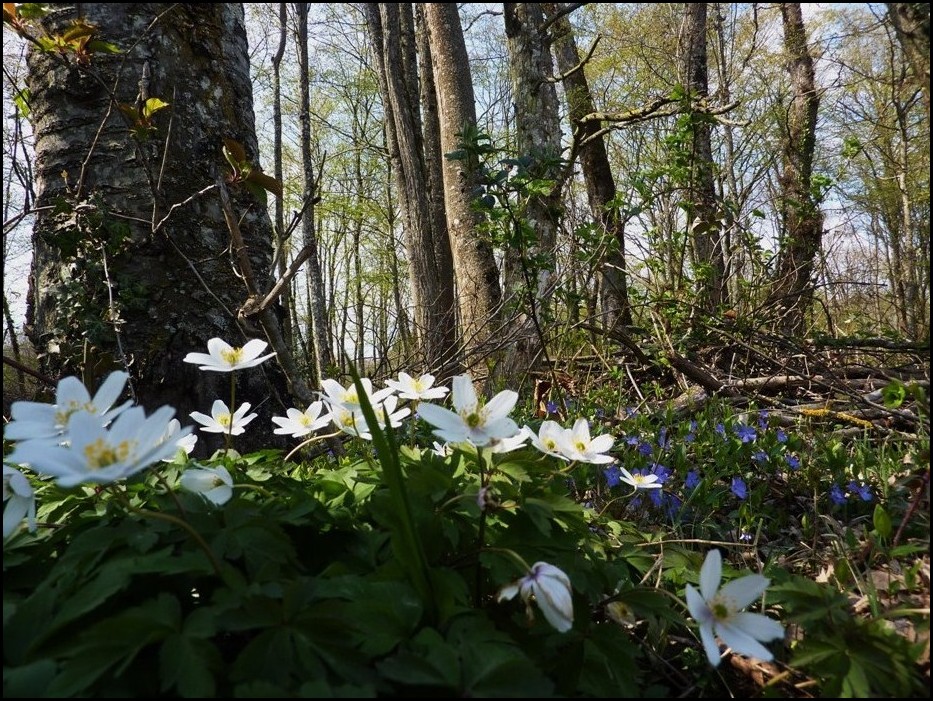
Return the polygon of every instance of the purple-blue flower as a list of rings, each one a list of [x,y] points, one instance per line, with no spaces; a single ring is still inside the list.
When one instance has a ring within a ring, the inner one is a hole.
[[[832,502],[837,505],[845,504],[846,500],[846,496],[842,489],[839,485],[834,483],[829,491],[829,497]]]
[[[632,435],[624,437],[624,442],[630,446],[634,447],[638,445],[640,441],[639,436]]]
[[[756,450],[752,456],[752,460],[756,462],[766,462],[768,459],[768,454],[763,450]]]
[[[662,484],[666,482],[670,478],[672,471],[667,467],[659,463],[652,463],[649,469],[651,473],[657,475],[658,479],[657,481]]]
[[[743,529],[740,533],[738,540],[746,543],[751,542],[752,538],[752,534],[748,532]]]
[[[721,422],[716,424],[715,428],[716,434],[717,432],[720,436],[725,437],[726,436],[726,432],[723,422],[722,424]]]
[[[740,439],[743,444],[746,443],[753,442],[757,436],[755,429],[750,426],[742,424],[734,426],[734,431],[736,435]]]
[[[761,430],[766,430],[768,426],[768,412],[765,410],[760,410],[758,416],[758,424]]]
[[[788,438],[786,433],[783,429],[777,428],[775,435],[777,442],[782,444],[786,442]]]
[[[653,451],[651,444],[643,441],[639,444],[638,449],[639,453],[644,456],[650,456]]]
[[[697,471],[693,470],[689,470],[686,476],[684,484],[686,488],[691,490],[696,488],[700,482],[701,478]]]
[[[614,465],[604,469],[604,474],[608,487],[611,488],[617,486],[621,481],[621,473],[618,467]]]
[[[853,480],[848,484],[849,492],[853,494],[857,493],[862,500],[868,502],[872,501],[873,495],[870,486],[865,484],[860,485]]]
[[[743,500],[747,498],[748,494],[747,486],[744,480],[739,476],[733,476],[731,483],[731,491],[738,499]]]
[[[552,400],[546,401],[546,412],[549,414],[553,414],[557,413],[558,408],[556,402]]]
[[[789,467],[793,470],[798,470],[800,467],[800,459],[796,456],[792,454],[788,454],[784,457]]]

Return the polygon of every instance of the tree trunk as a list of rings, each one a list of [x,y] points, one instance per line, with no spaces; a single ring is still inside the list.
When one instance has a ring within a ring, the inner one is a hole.
[[[279,3],[279,44],[272,59],[273,75],[273,126],[274,176],[279,182],[283,182],[282,106],[281,85],[281,66],[287,44],[287,11],[288,3]],[[275,198],[274,233],[276,245],[276,254],[277,272],[280,277],[285,274],[288,266],[288,255],[289,245],[285,230],[284,198]],[[289,348],[295,349],[291,322],[292,294],[291,287],[281,296],[283,337]]]
[[[433,369],[439,368],[452,349],[452,295],[444,295],[434,240],[437,234],[429,200],[429,187],[419,107],[420,92],[415,51],[414,17],[410,3],[367,3],[367,24],[373,48],[386,117],[386,139],[401,210],[417,338],[421,353],[418,364]],[[446,225],[441,233],[446,234]]]
[[[136,400],[150,410],[166,403],[175,407],[183,424],[192,410],[207,411],[216,398],[230,398],[230,375],[202,371],[182,360],[189,351],[205,351],[208,339],[217,336],[237,346],[263,333],[255,327],[237,327],[237,311],[246,298],[246,288],[231,266],[230,239],[215,187],[217,175],[231,171],[222,154],[223,138],[237,141],[254,167],[258,161],[247,43],[242,4],[91,3],[55,5],[44,23],[49,32],[60,32],[79,16],[96,27],[95,38],[118,45],[125,54],[93,53],[89,65],[33,50],[28,59],[39,195],[27,322],[28,335],[40,353],[42,372],[53,377],[78,373],[93,387],[112,370],[126,365]],[[260,414],[253,429],[237,439],[238,449],[273,443],[269,419],[284,403],[273,399],[284,385],[275,364],[268,363],[236,374],[238,402],[249,401]],[[266,208],[245,190],[238,190],[235,201],[248,255],[263,287],[268,282],[272,232]],[[141,109],[148,98],[159,98],[172,105],[151,117],[158,130],[149,131],[141,120],[131,125],[115,103]],[[222,443],[203,433],[199,446],[218,447]],[[131,137],[130,126],[138,128],[139,140]]]
[[[816,87],[813,60],[807,45],[806,35],[799,3],[781,4],[785,43],[793,92],[791,103],[788,108],[786,130],[783,140],[783,171],[780,177],[782,229],[776,274],[769,298],[771,308],[780,315],[779,326],[784,333],[795,335],[803,333],[805,317],[811,303],[813,294],[812,279],[815,261],[821,246],[822,216],[811,189],[811,184],[819,94]]]
[[[553,47],[558,69],[562,76],[574,141],[585,144],[579,148],[579,161],[582,169],[589,205],[595,219],[600,222],[607,239],[607,252],[601,262],[600,300],[604,325],[609,328],[632,323],[630,303],[628,297],[625,252],[625,223],[619,215],[619,209],[615,202],[617,191],[603,136],[594,137],[601,125],[596,121],[580,121],[587,115],[596,112],[595,106],[569,20],[565,15],[555,19],[552,30]],[[557,5],[546,6],[551,17],[561,8]]]
[[[310,255],[305,265],[305,269],[310,288],[308,313],[311,321],[310,335],[314,352],[315,383],[329,377],[334,364],[329,339],[328,318],[325,304],[323,275],[321,268],[315,218],[315,204],[317,189],[311,153],[310,98],[308,40],[308,19],[309,3],[298,3],[298,14],[299,54],[301,97],[301,149],[303,169],[304,196],[302,218],[303,248],[310,250]]]
[[[903,51],[913,70],[916,82],[922,90],[928,123],[930,118],[930,3],[886,3],[890,20],[894,27]]]
[[[490,244],[479,234],[479,215],[471,207],[472,197],[478,185],[478,164],[473,156],[468,155],[461,161],[445,157],[443,175],[446,214],[455,270],[460,332],[467,367],[479,366],[484,358],[499,316],[501,297],[498,272]],[[463,141],[461,134],[476,129],[475,101],[464,37],[456,4],[442,3],[426,3],[425,10],[437,95],[442,153],[446,155],[458,150]]]
[[[691,115],[692,167],[686,195],[687,229],[691,237],[693,270],[697,295],[697,307],[711,314],[725,302],[725,260],[721,242],[722,233],[715,189],[711,140],[712,125],[709,116],[694,111]],[[707,3],[685,3],[685,12],[681,58],[684,83],[691,103],[695,100],[705,103],[709,99],[707,45]]]

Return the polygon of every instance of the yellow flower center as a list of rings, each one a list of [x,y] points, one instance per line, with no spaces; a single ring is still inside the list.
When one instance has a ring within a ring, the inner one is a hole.
[[[87,402],[82,405],[76,401],[72,400],[65,406],[61,408],[56,412],[55,417],[56,425],[65,427],[71,415],[80,410],[93,414],[97,414],[97,407],[91,402]]]
[[[465,421],[467,425],[471,428],[476,428],[482,424],[482,416],[477,412],[472,412],[465,417]]]
[[[232,422],[232,418],[231,414],[227,413],[223,413],[218,416],[216,420],[222,426],[226,428],[230,427]]]
[[[729,619],[732,614],[732,609],[717,596],[710,604],[710,610],[716,620],[721,621]]]
[[[587,444],[581,441],[577,441],[574,445],[577,451],[582,453],[586,453],[588,447]]]
[[[555,440],[548,438],[543,441],[543,445],[547,450],[552,451],[557,448],[557,444]]]
[[[84,452],[88,466],[92,469],[101,469],[109,466],[119,461],[126,460],[133,452],[135,445],[135,441],[122,441],[116,445],[112,445],[106,442],[101,438],[98,439],[84,447]]]
[[[230,365],[232,366],[237,364],[241,361],[243,353],[242,348],[235,347],[237,348],[222,349],[221,354],[222,359]]]
[[[299,419],[300,424],[306,427],[312,424],[311,419],[309,415],[302,413]]]
[[[647,476],[637,473],[633,475],[633,480],[638,484],[642,484],[648,482]]]

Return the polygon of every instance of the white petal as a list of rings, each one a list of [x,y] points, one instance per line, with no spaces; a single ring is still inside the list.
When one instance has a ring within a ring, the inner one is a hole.
[[[777,621],[762,614],[750,612],[741,612],[730,618],[729,625],[739,629],[757,640],[764,642],[784,638],[784,627]]]
[[[700,594],[692,585],[688,583],[685,589],[686,601],[688,609],[692,617],[701,625],[708,623],[712,616],[707,604]]]
[[[751,574],[733,580],[724,585],[721,592],[723,597],[727,599],[734,606],[733,610],[738,611],[744,608],[761,596],[770,583],[770,579],[758,574]]]
[[[242,358],[241,362],[248,362],[257,359],[267,347],[268,343],[260,339],[252,339],[245,344],[241,349],[242,354]]]
[[[443,407],[428,403],[423,403],[418,408],[418,415],[429,424],[439,429],[447,431],[462,431],[466,428],[462,419],[458,414]]]
[[[501,588],[497,596],[497,601],[500,602],[513,599],[518,594],[520,585],[517,581]]]
[[[727,645],[736,653],[763,660],[764,661],[769,661],[773,659],[772,653],[760,643],[744,631],[735,626],[728,624],[719,623],[716,627],[717,633],[726,645]]]
[[[123,371],[114,371],[108,376],[95,395],[93,402],[101,413],[105,412],[116,402],[123,390],[129,378],[129,374]]]
[[[720,550],[713,549],[708,552],[700,572],[700,591],[704,599],[710,601],[717,594],[721,578],[722,566]]]
[[[592,439],[590,446],[590,451],[594,453],[604,453],[611,449],[616,440],[612,435],[604,434]]]
[[[457,413],[471,413],[476,410],[478,402],[472,380],[469,375],[458,375],[453,378],[453,394],[452,401]]]
[[[717,667],[720,663],[721,659],[719,648],[712,630],[712,625],[703,625],[700,629],[700,634],[704,649],[706,653],[708,660],[713,667]]]
[[[487,421],[490,422],[497,421],[507,416],[516,405],[518,398],[518,393],[510,390],[503,390],[497,394],[484,406],[483,411]]]

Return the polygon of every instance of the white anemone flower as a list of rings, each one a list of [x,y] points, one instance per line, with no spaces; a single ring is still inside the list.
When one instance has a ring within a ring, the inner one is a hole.
[[[605,464],[614,462],[614,457],[605,454],[613,446],[615,439],[612,435],[606,434],[591,438],[587,419],[581,417],[577,419],[572,429],[565,431],[559,438],[559,446],[562,453],[573,461],[597,464]]]
[[[129,377],[128,372],[114,371],[104,381],[92,399],[86,386],[75,376],[64,377],[57,385],[55,404],[26,401],[13,402],[11,406],[11,421],[4,428],[4,439],[9,440],[26,440],[44,438],[55,438],[65,433],[72,415],[81,411],[97,416],[100,423],[105,425],[121,412],[133,405],[131,400],[113,409],[114,404],[122,392]]]
[[[435,376],[431,374],[423,374],[417,379],[405,372],[400,372],[397,380],[386,380],[385,384],[397,392],[400,398],[417,401],[442,398],[450,391],[445,387],[434,387]]]
[[[502,588],[496,597],[499,602],[510,600],[519,594],[526,605],[526,613],[530,622],[534,617],[530,602],[533,598],[549,623],[559,632],[567,632],[572,628],[573,620],[572,590],[569,577],[559,568],[544,562],[536,562],[524,577]]]
[[[528,427],[522,427],[517,434],[509,438],[495,439],[490,443],[490,451],[497,454],[510,452],[516,450],[525,446],[527,442],[534,434]]]
[[[361,438],[367,440],[372,440],[372,435],[369,429],[364,416],[360,410],[352,410],[341,405],[337,405],[333,407],[329,416],[335,427],[342,432],[352,436]]]
[[[261,355],[268,345],[265,341],[258,339],[249,340],[243,347],[234,347],[219,338],[212,338],[207,342],[208,353],[191,352],[186,355],[182,362],[198,364],[201,371],[229,372],[241,369],[257,366],[269,358],[274,356],[275,352],[265,355]]]
[[[211,416],[198,412],[191,412],[190,416],[203,426],[202,431],[213,433],[228,433],[232,436],[240,435],[246,431],[245,426],[258,416],[256,413],[246,415],[252,405],[246,401],[232,414],[224,401],[218,399],[213,402]]]
[[[508,415],[517,402],[518,394],[510,390],[502,390],[484,405],[478,401],[470,375],[458,375],[453,378],[452,401],[456,412],[427,402],[419,405],[418,415],[437,429],[433,433],[445,441],[453,443],[467,442],[477,447],[487,446],[494,441],[513,437],[519,430],[518,426]]]
[[[189,433],[179,438],[175,438],[181,429],[181,425],[179,421],[173,418],[169,423],[162,440],[173,443],[176,449],[175,455],[171,457],[162,459],[163,461],[170,462],[181,455],[182,462],[192,452],[197,441],[197,435],[193,433]]]
[[[228,470],[221,466],[216,468],[194,468],[188,469],[181,475],[180,483],[183,488],[189,491],[200,495],[215,505],[220,506],[226,503],[233,495],[233,480]]]
[[[352,412],[360,410],[361,404],[356,386],[352,381],[346,388],[334,379],[324,379],[321,384],[324,391],[321,395],[323,400],[333,407],[341,406]],[[361,378],[360,382],[363,387],[369,402],[373,407],[379,404],[387,397],[393,394],[394,390],[390,387],[374,392],[372,382],[369,378]]]
[[[565,437],[570,432],[554,420],[545,420],[542,423],[536,435],[532,429],[526,425],[525,429],[528,433],[532,443],[540,452],[567,461],[571,459],[561,451],[561,444]]]
[[[321,415],[324,404],[322,400],[312,402],[304,411],[294,408],[288,408],[286,417],[273,416],[271,421],[280,427],[272,432],[279,435],[288,435],[295,438],[307,436],[329,424],[331,420],[330,414]]]
[[[773,654],[760,643],[782,638],[785,631],[780,623],[762,614],[742,610],[763,594],[770,582],[768,578],[758,574],[750,574],[731,581],[721,588],[722,562],[719,550],[713,549],[708,552],[700,572],[699,592],[691,584],[686,584],[686,601],[690,613],[700,626],[700,636],[710,664],[715,667],[720,664],[720,653],[716,635],[736,653],[768,661],[773,660]]]
[[[441,443],[434,440],[431,452],[435,455],[441,458],[446,458],[453,454],[454,450],[452,446],[448,443]]]
[[[59,486],[67,488],[84,483],[108,484],[128,477],[173,454],[176,449],[175,444],[164,440],[167,424],[176,410],[164,405],[147,418],[142,407],[133,407],[122,412],[109,427],[101,426],[99,416],[81,411],[74,414],[69,422],[69,445],[58,445],[46,439],[28,440],[18,444],[6,459],[10,462],[29,465],[33,471],[56,478]],[[184,427],[174,436],[180,440],[191,431],[190,427]]]
[[[380,428],[385,428],[387,424],[394,428],[399,428],[402,424],[402,419],[411,414],[411,409],[407,407],[401,409],[397,409],[398,397],[394,395],[390,395],[385,397],[381,404],[374,405],[373,409]]]
[[[36,511],[34,491],[27,478],[19,471],[9,466],[3,465],[3,500],[4,504],[3,521],[3,537],[5,541],[17,528],[25,517],[27,520],[27,527],[30,532],[36,531]]]
[[[659,489],[663,486],[659,481],[659,476],[653,473],[643,474],[632,474],[624,467],[619,465],[620,475],[620,480],[633,487],[637,490],[652,489]]]

